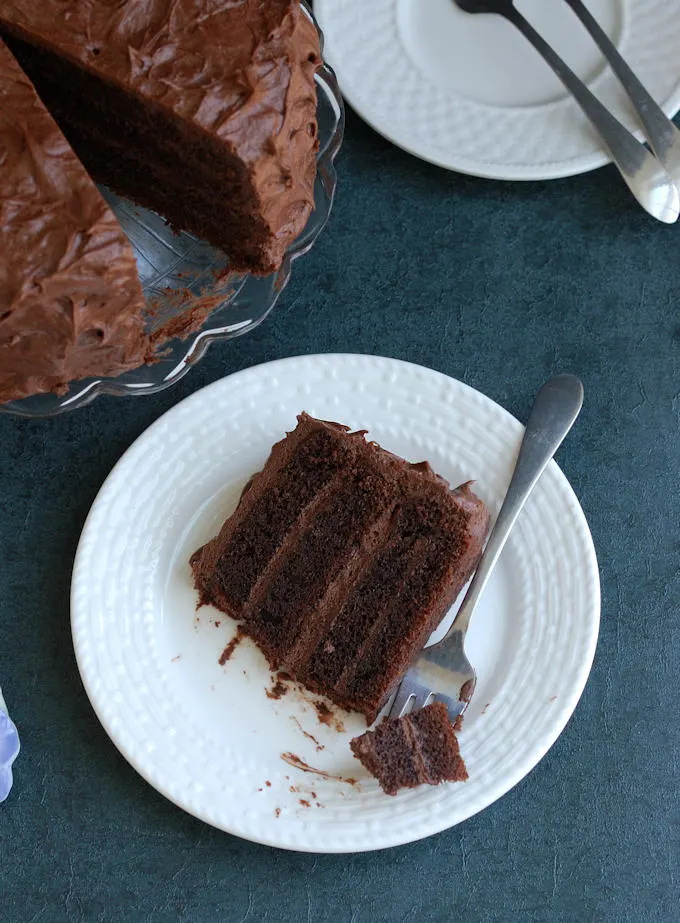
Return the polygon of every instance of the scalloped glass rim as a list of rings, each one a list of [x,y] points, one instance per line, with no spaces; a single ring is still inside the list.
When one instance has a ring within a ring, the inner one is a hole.
[[[115,378],[87,379],[73,383],[66,395],[42,394],[0,405],[0,412],[27,417],[49,417],[87,405],[101,394],[119,396],[153,394],[170,387],[184,376],[205,354],[211,343],[243,336],[261,323],[274,307],[290,276],[293,262],[310,250],[329,219],[337,183],[334,161],[341,144],[344,130],[344,109],[334,72],[324,64],[316,75],[318,99],[319,148],[315,189],[315,207],[302,233],[290,247],[278,272],[262,278],[248,274],[235,277],[224,274],[225,258],[207,245],[186,234],[179,235],[190,249],[189,256],[196,259],[198,268],[193,282],[178,281],[177,265],[173,265],[175,284],[198,295],[199,285],[204,296],[208,273],[214,281],[216,266],[223,276],[212,283],[217,287],[223,286],[225,301],[211,312],[200,329],[182,340],[176,339],[167,343],[167,352],[157,363],[136,369]],[[142,226],[157,239],[164,223],[158,216],[120,201],[105,189],[105,193],[127,230],[131,222],[137,226],[143,214]],[[187,309],[186,303],[177,308],[177,300],[167,296],[167,288],[161,288],[158,273],[143,288],[148,298],[164,301],[165,321],[174,309],[178,315]]]

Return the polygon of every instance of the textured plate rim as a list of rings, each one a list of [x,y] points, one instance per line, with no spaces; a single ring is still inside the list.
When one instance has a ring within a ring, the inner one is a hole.
[[[549,165],[499,165],[485,164],[477,160],[452,154],[449,158],[443,158],[430,148],[424,140],[420,147],[406,141],[387,116],[371,111],[345,83],[342,64],[335,59],[331,50],[328,58],[338,80],[343,97],[359,117],[382,137],[407,153],[423,161],[444,169],[484,179],[527,182],[569,178],[587,173],[612,163],[612,158],[604,149],[569,160],[553,162]],[[673,90],[665,100],[660,103],[662,109],[669,118],[673,118],[680,110],[680,74]],[[325,5],[334,0],[315,0],[315,14],[322,29]],[[487,110],[491,118],[494,110],[492,106],[477,103],[480,109]],[[632,132],[639,141],[644,141],[644,133],[640,128]],[[545,105],[559,105],[562,101]],[[328,29],[325,33],[328,44]]]
[[[329,854],[350,854],[377,850],[407,844],[446,830],[468,819],[491,805],[518,784],[541,760],[563,732],[581,697],[590,673],[598,640],[601,604],[599,570],[591,534],[583,510],[567,479],[553,460],[550,467],[578,522],[581,547],[592,590],[586,652],[568,695],[563,696],[543,737],[535,741],[513,773],[497,780],[484,797],[484,804],[477,805],[463,818],[450,822],[436,820],[420,827],[413,835],[377,837],[373,841],[350,846],[336,846],[331,843],[323,848],[283,842],[275,836],[254,835],[238,826],[220,822],[207,810],[198,810],[186,800],[176,797],[159,777],[152,777],[117,737],[96,694],[84,663],[83,644],[79,636],[81,616],[78,610],[78,595],[86,578],[82,571],[81,563],[90,525],[104,493],[109,491],[132,450],[137,450],[153,440],[156,434],[179,407],[204,399],[214,392],[239,386],[243,381],[283,369],[290,365],[325,363],[330,365],[361,362],[389,367],[397,374],[402,369],[420,372],[454,385],[461,393],[488,402],[512,427],[523,426],[507,410],[479,391],[441,372],[411,362],[366,354],[329,353],[290,357],[260,364],[224,377],[199,390],[181,401],[155,421],[132,443],[116,463],[100,488],[85,521],[74,561],[70,593],[72,638],[78,668],[85,691],[99,721],[114,745],[136,772],[156,790],[179,808],[224,832],[252,842],[293,851]]]

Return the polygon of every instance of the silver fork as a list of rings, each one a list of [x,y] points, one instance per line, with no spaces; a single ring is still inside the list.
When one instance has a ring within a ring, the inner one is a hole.
[[[424,649],[405,675],[384,714],[392,718],[401,717],[412,709],[424,707],[433,699],[445,702],[453,723],[464,713],[476,686],[476,674],[465,653],[464,641],[472,614],[503,548],[513,525],[540,476],[571,428],[580,411],[583,400],[583,387],[580,379],[570,375],[558,375],[548,381],[538,392],[530,413],[512,477],[506,495],[476,571],[450,629],[438,643]]]
[[[666,115],[637,77],[599,24],[581,0],[565,0],[591,35],[608,61],[628,95],[636,111],[645,130],[647,140],[659,160],[675,183],[680,184],[680,131]]]
[[[574,97],[600,136],[628,187],[641,206],[653,217],[665,223],[675,223],[680,215],[680,194],[671,177],[660,161],[637,140],[593,94],[546,41],[514,6],[514,0],[452,0],[459,8],[469,13],[488,13],[502,16],[515,26],[543,57]],[[581,18],[610,59],[626,89],[630,92],[632,73],[623,60],[626,73],[625,81],[621,66],[616,67],[609,47],[603,48],[602,35],[596,34],[597,22],[576,2],[570,2],[571,7]],[[663,136],[659,135],[659,150],[670,150],[667,128]],[[648,122],[656,124],[659,119],[649,110]],[[639,94],[630,96],[635,106],[643,100]],[[643,89],[636,80],[636,89]]]

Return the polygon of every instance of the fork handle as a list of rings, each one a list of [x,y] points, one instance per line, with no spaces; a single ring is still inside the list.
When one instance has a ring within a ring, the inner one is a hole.
[[[637,77],[608,36],[581,0],[565,0],[588,31],[599,47],[626,91],[643,124],[650,146],[675,183],[680,183],[680,131],[666,115]]]
[[[549,380],[538,392],[530,413],[514,470],[505,498],[479,564],[458,612],[451,627],[439,644],[443,644],[453,632],[465,632],[474,609],[504,546],[510,531],[538,479],[571,428],[580,411],[583,400],[583,385],[579,379],[571,375],[558,375]]]
[[[675,223],[680,213],[680,196],[670,177],[659,162],[612,114],[593,94],[549,44],[515,7],[511,6],[502,13],[533,45],[572,94],[605,143],[615,164],[632,193],[642,207],[652,216],[665,223]]]

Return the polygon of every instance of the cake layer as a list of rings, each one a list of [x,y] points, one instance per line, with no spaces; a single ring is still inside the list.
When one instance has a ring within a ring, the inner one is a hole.
[[[282,668],[311,689],[324,694],[341,706],[363,712],[370,724],[393,686],[449,608],[478,561],[488,522],[487,510],[466,484],[454,492],[424,464],[411,465],[337,424],[321,422],[302,413],[295,431],[274,447],[265,468],[251,480],[235,512],[218,535],[191,558],[201,602],[213,604],[242,622],[242,630],[256,640],[275,670]]]
[[[314,516],[308,517],[300,534],[284,542],[261,582],[259,590],[242,611],[247,628],[272,662],[301,678],[297,652],[311,626],[322,626],[329,613],[353,587],[357,565],[362,566],[362,551],[365,555],[386,531],[394,495],[383,479],[370,473],[360,473],[346,479],[339,478],[323,503],[315,505]]]
[[[263,472],[255,476],[245,492],[235,514],[225,524],[219,536],[194,556],[202,601],[212,603],[238,618],[258,579],[286,538],[293,542],[304,527],[303,514],[315,500],[318,505],[324,498],[324,488],[342,472],[349,459],[349,446],[338,440],[330,430],[316,427],[304,420],[296,432],[296,439],[285,440],[275,446]]]
[[[384,791],[392,796],[403,788],[413,788],[420,784],[438,784],[444,781],[465,781],[468,777],[464,762],[461,757],[458,742],[445,705],[439,701],[402,718],[386,720],[375,729],[352,740],[350,744],[353,753],[379,782]]]
[[[412,732],[412,736],[418,750],[428,784],[436,784],[442,781],[466,781],[469,775],[460,753],[458,741],[455,732],[456,728],[451,723],[446,706],[440,702],[435,702],[425,708],[411,713],[408,723]]]
[[[396,510],[388,545],[381,550],[333,624],[328,638],[323,639],[307,664],[296,664],[296,676],[309,686],[323,692],[348,707],[364,711],[369,719],[375,716],[388,696],[395,679],[395,667],[399,664],[399,674],[405,670],[414,653],[422,649],[431,633],[452,604],[470,573],[470,563],[461,560],[465,547],[466,520],[460,509],[438,488],[438,496],[405,503]],[[407,485],[413,492],[423,485],[417,483]],[[335,680],[338,662],[344,667]]]
[[[397,533],[379,549],[357,585],[355,592],[346,602],[308,657],[301,669],[307,683],[319,689],[333,689],[339,694],[351,689],[351,683],[361,662],[371,656],[376,640],[401,596],[407,574],[424,559],[424,543],[408,539]]]
[[[119,224],[13,56],[0,39],[0,403],[47,391],[66,392],[70,380],[100,375],[113,376],[143,364],[151,353],[143,322],[144,299],[138,277],[134,254]]]
[[[7,40],[89,170],[98,179],[167,217],[175,227],[189,230],[228,252],[233,268],[266,273],[277,269],[287,248],[304,227],[312,207],[317,150],[315,72],[321,61],[316,28],[300,9],[299,0],[245,0],[216,4],[206,0],[126,0],[112,5],[104,0],[64,4],[63,0],[7,0],[0,5],[0,34]]]

